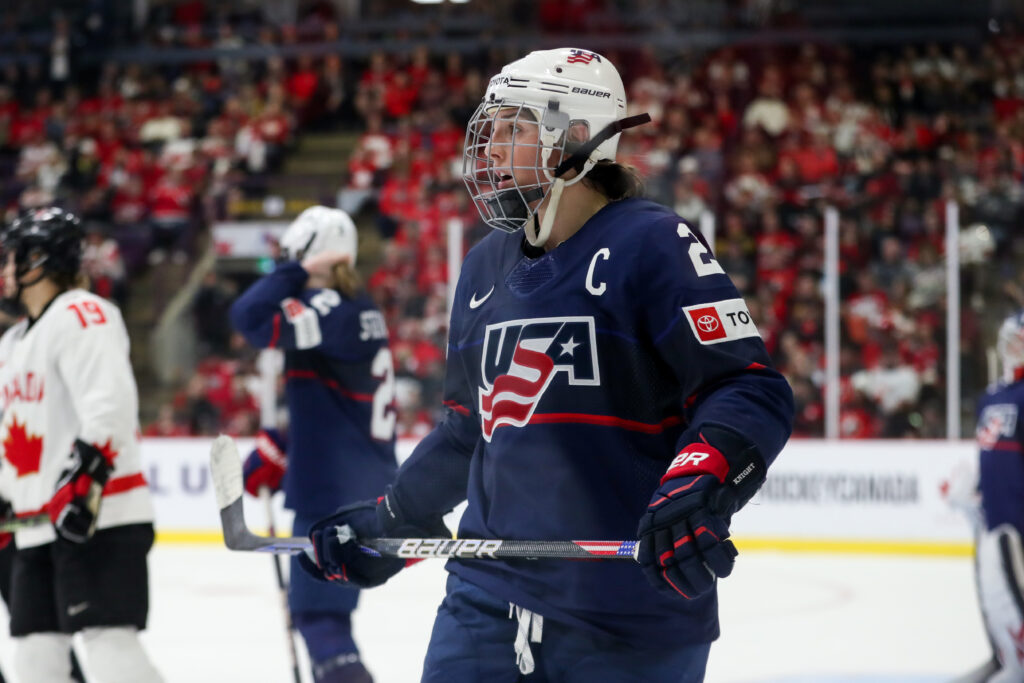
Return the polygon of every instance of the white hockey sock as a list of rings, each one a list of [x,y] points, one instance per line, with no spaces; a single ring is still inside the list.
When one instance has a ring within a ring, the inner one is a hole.
[[[71,683],[71,637],[61,633],[48,632],[46,633],[36,633],[14,639],[14,666],[18,681],[22,683]]]
[[[82,665],[87,678],[92,683],[162,683],[163,679],[152,664],[139,639],[137,629],[133,627],[97,627],[84,629],[80,633],[82,651],[84,655]]]

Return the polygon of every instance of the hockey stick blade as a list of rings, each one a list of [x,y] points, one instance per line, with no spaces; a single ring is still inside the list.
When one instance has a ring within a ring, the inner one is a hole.
[[[48,514],[45,513],[23,517],[19,517],[0,519],[0,533],[12,533],[24,529],[35,527],[50,522],[50,518]]]
[[[251,533],[245,522],[242,498],[243,492],[243,478],[242,463],[234,439],[225,435],[220,435],[214,441],[211,447],[210,469],[221,519],[222,530],[226,547],[232,550],[295,554],[312,548],[307,538],[296,537],[264,537]]]
[[[407,559],[445,558],[450,559],[616,559],[635,560],[640,545],[636,540],[612,541],[541,541],[485,539],[413,538],[371,538],[361,540],[361,550],[369,555]],[[214,440],[211,449],[211,472],[219,508],[225,545],[231,550],[290,554],[312,550],[311,543],[304,537],[264,537],[252,533],[245,523],[242,499],[244,489],[241,459],[233,439],[222,434]]]

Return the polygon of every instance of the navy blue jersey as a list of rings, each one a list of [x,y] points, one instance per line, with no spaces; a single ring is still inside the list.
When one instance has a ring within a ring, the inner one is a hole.
[[[365,292],[350,300],[331,289],[306,289],[307,273],[298,263],[289,261],[255,283],[231,307],[231,321],[253,346],[284,349],[285,361],[285,394],[289,412],[288,467],[284,482],[287,506],[304,515],[322,516],[333,512],[339,505],[378,496],[394,475],[396,464],[394,453],[395,414],[393,365],[384,318]]]
[[[792,393],[785,379],[773,368],[753,320],[733,284],[691,229],[667,208],[642,199],[609,203],[562,245],[534,259],[523,255],[522,234],[491,233],[467,254],[454,299],[445,386],[446,417],[401,467],[394,489],[407,513],[424,517],[469,498],[459,537],[553,540],[619,540],[636,538],[638,523],[671,460],[709,422],[728,426],[749,438],[770,465],[789,437],[793,413]],[[603,631],[646,647],[711,641],[719,635],[715,592],[689,602],[664,597],[646,582],[638,565],[630,562],[542,560],[507,561],[450,561],[447,569],[501,597],[549,618]]]
[[[985,520],[988,530],[1005,523],[1011,524],[1024,535],[1024,430],[1019,416],[1024,410],[1024,380],[1012,383],[996,385],[989,389],[979,402],[976,436],[980,452],[980,474],[979,483]]]

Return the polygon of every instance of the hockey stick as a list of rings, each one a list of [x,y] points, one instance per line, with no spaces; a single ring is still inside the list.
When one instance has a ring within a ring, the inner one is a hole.
[[[293,676],[295,683],[301,683],[302,681],[299,670],[295,641],[296,635],[296,630],[292,620],[288,602],[288,590],[285,582],[281,560],[277,554],[272,556],[280,596],[282,604]],[[260,499],[264,504],[267,518],[268,532],[272,538],[276,535],[275,524],[271,494],[268,487],[260,487]]]
[[[23,517],[16,517],[0,519],[0,533],[12,533],[24,529],[35,527],[50,522],[50,516],[46,513],[39,514]]]
[[[533,559],[542,558],[565,559],[613,559],[636,560],[640,542],[635,540],[613,541],[543,541],[485,539],[415,538],[372,538],[361,540],[361,551],[374,556],[410,559],[431,558],[486,559]],[[231,550],[279,553],[312,552],[312,547],[308,539],[300,537],[263,537],[253,534],[246,525],[242,504],[243,482],[241,461],[233,439],[222,434],[214,440],[211,449],[211,472],[219,508],[225,544]]]

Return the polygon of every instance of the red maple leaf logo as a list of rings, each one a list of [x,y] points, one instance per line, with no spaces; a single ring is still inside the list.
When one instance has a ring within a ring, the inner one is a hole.
[[[20,423],[13,417],[6,437],[2,443],[5,457],[14,466],[18,477],[39,472],[43,444],[41,436],[27,433],[24,423]]]
[[[105,443],[101,445],[95,443],[93,444],[101,453],[108,464],[112,467],[114,459],[118,454],[118,451],[114,450],[112,446],[112,440],[108,439]]]

